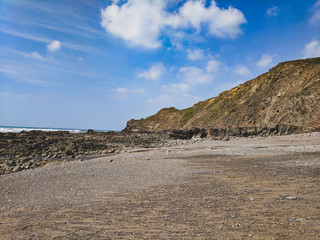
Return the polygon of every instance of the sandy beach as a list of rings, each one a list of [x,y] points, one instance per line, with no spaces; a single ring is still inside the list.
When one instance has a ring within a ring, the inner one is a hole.
[[[86,160],[73,161],[0,176],[0,239],[316,239],[320,238],[320,133],[307,133],[305,134],[263,138],[233,138],[229,141],[215,141],[207,139],[172,140],[169,146],[158,148],[135,148],[125,153]]]

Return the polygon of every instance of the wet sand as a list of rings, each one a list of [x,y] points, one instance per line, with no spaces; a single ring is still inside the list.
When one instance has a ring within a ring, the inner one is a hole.
[[[155,149],[135,149],[123,154],[44,167],[0,176],[0,239],[315,239],[320,238],[320,133],[261,138],[241,138],[228,141],[216,141],[196,139],[172,142],[171,146]]]

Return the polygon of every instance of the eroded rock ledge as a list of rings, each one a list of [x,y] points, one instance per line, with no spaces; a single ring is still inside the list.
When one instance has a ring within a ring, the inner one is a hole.
[[[91,130],[86,133],[70,133],[67,131],[47,132],[41,131],[35,131],[16,133],[0,133],[0,174],[14,172],[37,167],[45,165],[49,163],[57,163],[63,161],[68,161],[76,159],[89,159],[94,156],[115,154],[123,152],[136,147],[142,148],[155,147],[161,146],[168,138],[166,133],[144,133],[122,132],[95,132]]]
[[[193,137],[208,138],[212,138],[215,140],[226,140],[230,137],[241,137],[260,136],[265,137],[277,135],[286,135],[296,133],[308,132],[313,129],[308,130],[303,127],[288,125],[279,124],[271,127],[247,127],[229,128],[231,129],[225,128],[212,128],[206,129],[194,128],[186,130],[173,130],[169,131],[171,138],[176,139],[190,139]]]

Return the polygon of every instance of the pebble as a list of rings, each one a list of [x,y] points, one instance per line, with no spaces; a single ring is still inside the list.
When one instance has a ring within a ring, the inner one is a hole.
[[[286,196],[286,199],[289,200],[297,200],[299,199],[295,196]]]

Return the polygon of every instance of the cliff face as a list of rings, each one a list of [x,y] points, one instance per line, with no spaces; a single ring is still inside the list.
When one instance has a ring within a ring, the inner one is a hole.
[[[216,97],[200,102],[189,108],[181,110],[173,108],[166,108],[161,110],[156,114],[145,119],[128,121],[126,131],[157,131],[177,129],[185,130],[194,128],[215,129],[224,129],[239,128],[243,127],[250,128],[256,127],[261,128],[265,127],[269,128],[278,125],[296,126],[303,131],[311,131],[320,130],[320,58],[307,59],[285,62],[279,64],[268,72],[227,91],[223,92]]]

